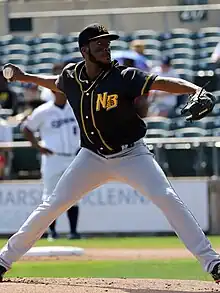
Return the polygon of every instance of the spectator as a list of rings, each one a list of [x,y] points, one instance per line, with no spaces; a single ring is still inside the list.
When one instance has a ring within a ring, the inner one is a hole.
[[[133,40],[130,44],[130,50],[136,52],[138,54],[138,58],[136,59],[135,66],[137,68],[148,71],[151,67],[152,65],[147,59],[145,55],[145,49],[144,42],[142,40],[136,39],[137,40]]]
[[[3,77],[2,71],[0,71],[0,108],[3,109],[11,110],[13,115],[17,114],[18,107],[18,103],[16,94],[9,88],[7,80]]]
[[[61,93],[55,93],[48,89],[43,88],[41,94],[41,99],[45,101],[44,105],[36,108],[30,116],[24,121],[22,126],[25,137],[39,150],[42,155],[41,166],[41,172],[44,185],[42,200],[46,200],[48,196],[50,196],[58,181],[66,169],[72,161],[73,157],[78,153],[80,145],[80,136],[78,126],[76,119],[69,105]],[[66,237],[69,239],[80,239],[81,237],[77,231],[77,226],[79,214],[79,206],[76,204],[67,211],[70,228],[70,234]],[[48,241],[53,241],[59,237],[59,236],[56,230],[56,219],[49,225],[48,237]],[[58,64],[53,66],[53,74],[57,75],[61,73],[64,64]],[[36,131],[39,131],[42,142],[44,146],[43,148],[35,137]],[[61,141],[67,134],[67,137],[73,139]],[[62,151],[69,149],[69,153]]]
[[[1,118],[0,119],[0,142],[12,142],[13,138],[12,131],[12,129],[7,122],[7,121]],[[0,148],[0,178],[1,180],[4,179],[5,175],[8,175],[9,163],[10,163],[9,160],[10,156],[8,150],[7,152],[3,149]]]
[[[149,116],[162,116],[167,117],[176,106],[178,97],[176,95],[165,92],[159,91],[152,91],[150,94],[149,98],[150,102],[148,113]],[[152,73],[157,74],[163,77],[172,77],[177,78],[179,77],[175,70],[173,68],[171,62],[171,58],[167,56],[166,56],[162,58],[162,60],[161,65],[152,69]]]

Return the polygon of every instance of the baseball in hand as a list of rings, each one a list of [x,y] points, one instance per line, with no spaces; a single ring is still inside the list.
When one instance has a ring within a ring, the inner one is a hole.
[[[6,67],[3,71],[3,76],[7,79],[11,79],[12,78],[14,73],[12,68],[8,67]]]

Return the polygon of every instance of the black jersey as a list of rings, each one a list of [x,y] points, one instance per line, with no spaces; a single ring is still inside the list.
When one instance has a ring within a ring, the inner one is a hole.
[[[123,66],[119,66],[117,62],[113,61],[109,70],[101,72],[99,76],[94,81],[90,82],[87,77],[85,70],[85,61],[75,64],[68,64],[64,69],[57,81],[57,87],[64,92],[71,106],[78,121],[81,133],[81,146],[101,154],[108,155],[113,154],[122,150],[124,145],[131,144],[145,136],[146,130],[146,126],[142,119],[136,113],[133,100],[138,96],[147,94],[156,76],[147,73],[137,69]]]

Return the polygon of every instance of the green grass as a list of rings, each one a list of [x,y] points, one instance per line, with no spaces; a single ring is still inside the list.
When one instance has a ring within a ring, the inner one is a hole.
[[[49,242],[45,239],[39,240],[36,244],[36,246],[49,246],[47,245],[54,246],[78,246],[84,248],[180,248],[185,246],[182,243],[178,238],[174,236],[166,237],[129,237],[107,238],[93,238],[77,240],[72,241],[65,239],[59,239],[54,242]],[[214,247],[220,247],[220,236],[210,236],[209,238]],[[4,245],[7,239],[0,239],[0,248]]]
[[[154,261],[88,261],[66,262],[62,261],[56,262],[21,262],[14,264],[12,269],[7,274],[5,277],[89,277],[112,278],[119,278],[123,277],[132,278],[145,278],[180,279],[207,280],[205,281],[212,280],[208,273],[203,272],[200,266],[196,261],[190,260]]]

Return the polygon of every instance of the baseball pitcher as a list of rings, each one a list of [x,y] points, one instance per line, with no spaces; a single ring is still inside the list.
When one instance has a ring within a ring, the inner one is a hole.
[[[152,75],[140,70],[119,65],[117,61],[111,60],[111,52],[110,47],[111,41],[118,39],[118,35],[109,33],[103,25],[94,24],[85,28],[79,35],[78,42],[84,61],[66,66],[60,75],[47,77],[27,74],[11,64],[7,64],[4,69],[11,69],[13,73],[9,80],[18,80],[24,82],[32,82],[55,91],[64,93],[74,112],[80,128],[81,140],[81,150],[62,176],[51,195],[41,204],[32,213],[16,234],[12,236],[0,252],[1,275],[11,268],[12,264],[30,249],[54,219],[83,197],[87,193],[99,186],[109,181],[120,181],[128,184],[152,201],[163,213],[178,236],[193,255],[198,259],[205,271],[209,272],[216,282],[220,282],[220,257],[214,250],[197,222],[187,207],[178,196],[158,164],[142,140],[147,130],[145,124],[142,120],[149,90],[157,90],[180,94],[192,94],[189,104],[184,108],[184,112],[188,113],[188,119],[200,119],[212,111],[215,101],[214,96],[194,84],[182,79]]]

